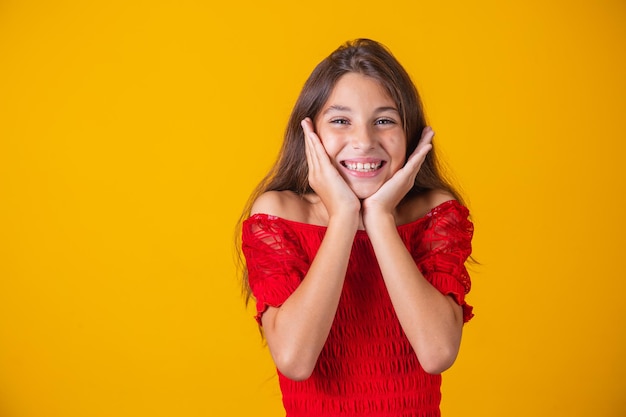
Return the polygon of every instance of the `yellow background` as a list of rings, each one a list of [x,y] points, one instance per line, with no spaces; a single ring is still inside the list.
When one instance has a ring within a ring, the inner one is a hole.
[[[466,326],[461,354],[455,366],[444,375],[443,416],[625,416],[626,412],[625,216],[626,4],[623,0],[502,2],[485,0],[444,2],[318,1],[293,5],[289,2],[0,1],[0,417],[200,416],[281,416],[282,410],[274,370],[251,317],[240,299],[232,246],[233,228],[248,195],[274,160],[291,106],[311,68],[344,40],[367,36],[387,44],[416,80],[442,152],[467,196],[476,226],[474,253],[481,264],[472,268],[474,286],[469,298],[477,317]]]

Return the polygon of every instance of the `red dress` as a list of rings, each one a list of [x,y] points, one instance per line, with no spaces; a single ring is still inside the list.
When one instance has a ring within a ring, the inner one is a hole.
[[[387,291],[370,241],[365,231],[359,230],[355,237],[342,293],[334,321],[327,340],[311,377],[304,381],[292,381],[278,372],[287,417],[361,416],[378,417],[439,417],[441,375],[428,375],[420,365],[414,352],[399,323]],[[246,258],[250,285],[257,303],[258,321],[268,306],[279,307],[299,285],[311,264],[325,234],[326,227],[296,222],[265,214],[255,214],[243,223],[243,251]],[[468,209],[455,201],[448,201],[436,207],[420,219],[397,227],[398,232],[425,278],[443,294],[450,295],[462,306],[464,323],[472,317],[472,307],[466,304],[465,295],[470,291],[470,279],[464,264],[471,252],[472,224],[468,219]]]

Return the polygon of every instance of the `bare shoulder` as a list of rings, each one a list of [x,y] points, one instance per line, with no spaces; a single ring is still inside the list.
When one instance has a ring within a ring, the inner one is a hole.
[[[254,202],[251,208],[251,215],[256,214],[267,214],[283,218],[289,220],[301,222],[307,222],[308,216],[310,209],[310,202],[305,198],[291,191],[268,191],[259,196]]]
[[[434,208],[450,200],[455,200],[455,197],[447,191],[438,189],[428,191],[415,196],[404,202],[401,208],[399,208],[400,223],[408,223],[423,217]]]
[[[451,200],[455,200],[455,198],[452,194],[447,191],[443,190],[432,190],[424,195],[425,200],[426,212],[427,212],[440,205],[446,202]]]

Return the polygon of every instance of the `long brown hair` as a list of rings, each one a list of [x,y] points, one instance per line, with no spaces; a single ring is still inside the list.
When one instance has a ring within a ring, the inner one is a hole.
[[[251,195],[239,221],[236,233],[237,251],[243,275],[242,289],[247,301],[250,297],[250,290],[240,248],[240,233],[242,221],[249,216],[252,204],[263,192],[288,190],[300,195],[312,192],[308,179],[308,167],[306,160],[304,134],[300,124],[303,119],[308,117],[314,120],[327,100],[338,80],[345,74],[354,72],[376,79],[383,87],[397,105],[403,127],[407,140],[407,158],[416,148],[426,123],[423,107],[417,90],[408,73],[386,47],[375,41],[367,39],[355,39],[342,45],[316,66],[304,85],[291,113],[284,136],[283,143],[276,162]],[[433,149],[429,152],[416,177],[414,186],[408,195],[413,195],[434,189],[445,190],[463,203],[461,196],[442,174],[433,143]]]

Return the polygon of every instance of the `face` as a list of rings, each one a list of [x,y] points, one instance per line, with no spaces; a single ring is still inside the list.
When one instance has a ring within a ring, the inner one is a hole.
[[[359,199],[365,199],[373,194],[405,164],[406,138],[397,106],[378,81],[373,78],[356,73],[348,73],[338,80],[328,99],[315,119],[315,128],[332,162]]]

